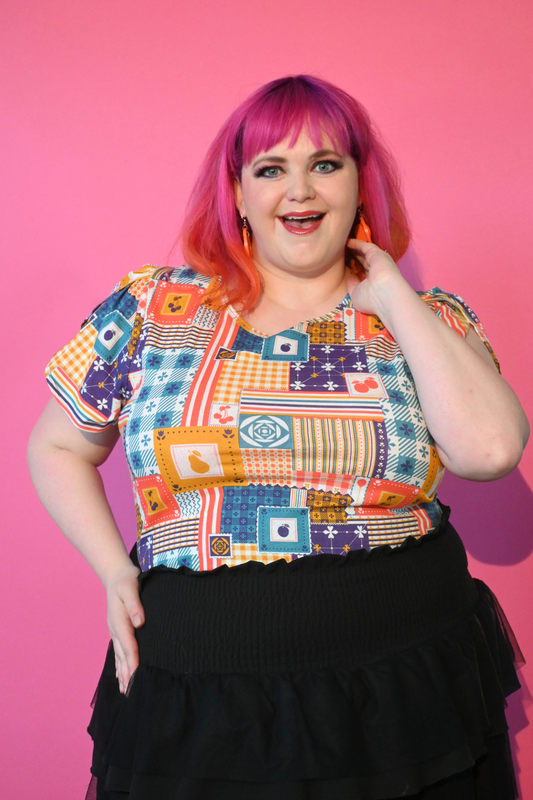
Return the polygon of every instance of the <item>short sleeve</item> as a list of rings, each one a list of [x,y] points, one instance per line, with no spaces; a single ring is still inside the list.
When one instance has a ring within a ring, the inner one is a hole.
[[[56,353],[47,366],[45,372],[47,382],[52,392],[77,427],[87,431],[97,432],[105,430],[117,422],[124,407],[131,397],[141,365],[139,350],[149,297],[156,285],[159,270],[150,264],[136,272],[132,272],[119,282],[110,296],[100,303],[83,323],[80,331],[70,342]]]
[[[500,365],[481,322],[474,312],[460,296],[445,292],[437,287],[425,292],[418,292],[419,295],[430,308],[450,327],[465,339],[471,326],[487,348],[499,371],[501,372]]]

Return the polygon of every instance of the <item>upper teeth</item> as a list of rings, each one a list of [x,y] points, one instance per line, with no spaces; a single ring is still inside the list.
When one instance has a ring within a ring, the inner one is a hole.
[[[321,217],[321,213],[316,215],[302,216],[285,216],[284,219],[291,220],[299,221],[311,219],[317,219]]]

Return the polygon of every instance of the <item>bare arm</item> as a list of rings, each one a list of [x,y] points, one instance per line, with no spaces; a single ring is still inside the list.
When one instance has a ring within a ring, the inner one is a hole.
[[[51,399],[31,434],[28,447],[28,461],[33,482],[43,504],[70,542],[75,546],[99,577],[106,590],[108,605],[108,624],[114,647],[120,690],[124,692],[134,669],[138,664],[138,650],[133,628],[144,624],[144,612],[139,599],[137,576],[139,572],[130,559],[106,498],[101,478],[97,468],[105,461],[117,441],[118,433],[115,427],[101,433],[87,433],[76,428],[56,400]]]
[[[529,435],[529,426],[522,408],[514,392],[498,372],[488,352],[473,330],[463,339],[441,320],[433,312],[409,286],[390,257],[373,244],[350,240],[367,272],[367,279],[361,282],[351,276],[347,281],[354,305],[361,311],[377,315],[398,343],[412,372],[422,409],[443,465],[455,475],[472,480],[487,481],[504,476],[518,464]]]

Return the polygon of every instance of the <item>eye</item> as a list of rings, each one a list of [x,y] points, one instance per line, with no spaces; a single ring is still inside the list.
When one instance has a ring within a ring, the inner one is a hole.
[[[320,173],[325,174],[336,171],[342,167],[342,164],[339,162],[333,161],[321,161],[316,163],[313,168],[316,171]]]
[[[260,177],[273,178],[277,177],[280,173],[281,167],[277,166],[268,166],[261,168],[254,172],[254,177]]]

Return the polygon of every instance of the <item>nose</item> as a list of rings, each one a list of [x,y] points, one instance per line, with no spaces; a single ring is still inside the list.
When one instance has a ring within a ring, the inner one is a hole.
[[[309,199],[314,199],[316,195],[312,182],[311,177],[306,169],[292,171],[289,177],[289,183],[287,187],[287,199],[300,203],[304,202]]]

